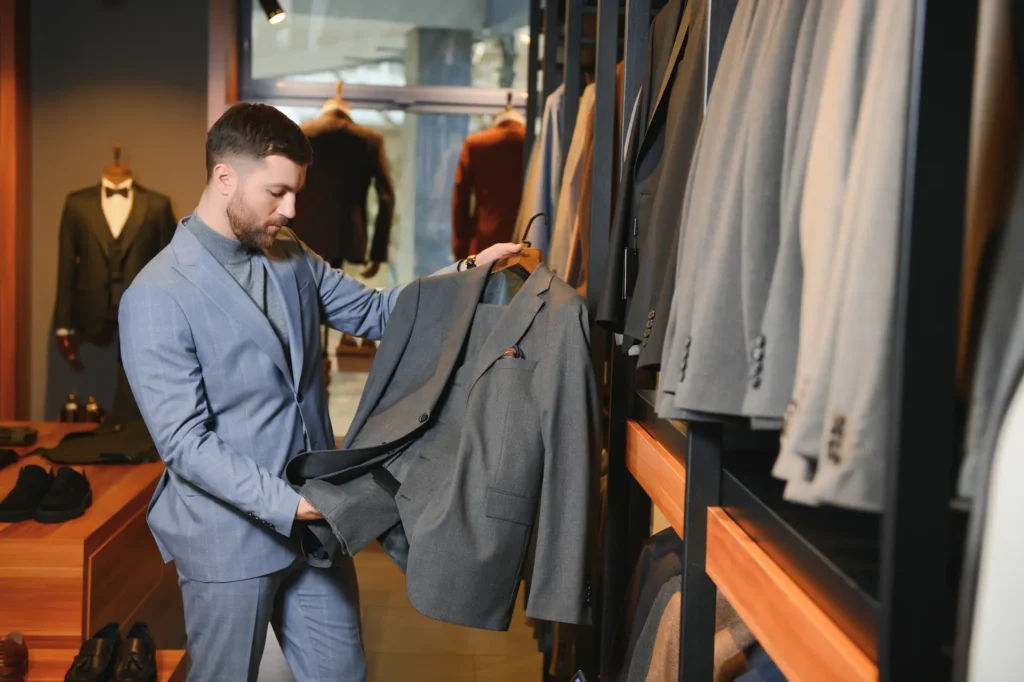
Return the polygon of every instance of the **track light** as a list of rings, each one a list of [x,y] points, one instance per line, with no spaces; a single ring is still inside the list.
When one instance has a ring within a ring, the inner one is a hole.
[[[269,23],[275,25],[284,21],[287,15],[277,0],[260,0],[260,3],[267,16]]]

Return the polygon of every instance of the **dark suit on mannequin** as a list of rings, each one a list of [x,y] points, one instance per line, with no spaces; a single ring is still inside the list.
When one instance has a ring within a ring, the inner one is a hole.
[[[378,208],[369,256],[370,262],[381,263],[388,262],[388,247],[395,202],[393,187],[382,135],[356,123],[341,109],[329,109],[317,118],[303,124],[302,129],[310,140],[313,150],[313,160],[307,171],[306,184],[297,197],[295,218],[291,222],[291,226],[301,240],[313,251],[334,265],[340,266],[342,261],[362,263],[367,262],[367,194],[372,183],[378,196]]]
[[[115,240],[105,217],[101,202],[101,187],[97,185],[71,193],[67,197],[61,221],[58,272],[58,289],[54,317],[55,329],[72,329],[85,340],[97,340],[104,335],[104,328],[107,323],[116,324],[117,310],[121,295],[141,269],[163,248],[170,243],[176,224],[168,197],[134,184],[132,207],[122,231]]]
[[[73,331],[72,340],[77,362],[69,364],[54,341],[49,348],[45,419],[57,419],[68,393],[76,393],[83,402],[86,396],[93,396],[107,413],[127,417],[137,415],[137,409],[125,382],[119,361],[117,317],[121,296],[145,265],[170,242],[177,225],[167,196],[131,183],[131,208],[116,239],[104,211],[102,192],[106,191],[100,184],[70,193],[66,199],[61,221],[58,261],[58,284],[52,329]]]

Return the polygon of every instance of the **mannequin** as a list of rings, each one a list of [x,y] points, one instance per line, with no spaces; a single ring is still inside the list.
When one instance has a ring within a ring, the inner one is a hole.
[[[464,143],[456,173],[452,199],[452,252],[456,259],[464,258],[497,243],[511,241],[522,194],[525,129],[523,116],[512,108],[511,101],[512,95],[508,92],[505,109],[496,115],[492,127],[467,137]]]
[[[50,362],[47,405],[48,418],[56,418],[67,394],[95,395],[102,410],[111,413],[120,376],[117,327],[117,311],[121,296],[141,269],[170,241],[176,226],[168,197],[140,186],[135,180],[131,167],[121,162],[121,146],[113,145],[113,163],[103,168],[100,183],[71,193],[66,198],[61,221],[58,261],[58,288],[53,321],[56,359]]]

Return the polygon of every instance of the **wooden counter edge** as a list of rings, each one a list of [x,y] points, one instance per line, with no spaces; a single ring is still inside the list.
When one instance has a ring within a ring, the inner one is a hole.
[[[685,503],[686,481],[685,461],[671,453],[637,421],[628,420],[626,432],[626,464],[627,468],[648,494],[653,504],[657,506],[681,539],[683,536],[683,511]]]
[[[722,508],[709,508],[708,517],[706,571],[789,681],[793,682],[875,682],[878,678],[877,666]]]

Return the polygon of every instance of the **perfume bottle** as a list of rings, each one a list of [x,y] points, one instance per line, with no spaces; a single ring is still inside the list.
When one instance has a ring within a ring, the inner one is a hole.
[[[82,416],[80,406],[74,393],[70,393],[60,415],[59,422],[69,422],[73,423],[82,421]]]
[[[94,396],[90,396],[87,400],[85,408],[85,417],[84,421],[100,424],[104,421],[104,414],[102,409]]]

